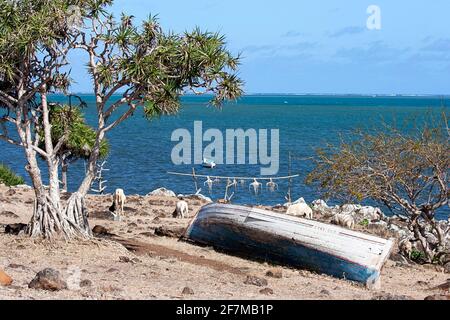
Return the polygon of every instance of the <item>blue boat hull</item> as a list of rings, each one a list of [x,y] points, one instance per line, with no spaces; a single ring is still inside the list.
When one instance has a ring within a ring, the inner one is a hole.
[[[361,282],[367,285],[374,284],[378,279],[380,275],[380,271],[374,268],[371,268],[311,247],[300,242],[292,238],[285,237],[272,233],[266,230],[257,229],[250,225],[220,218],[200,214],[200,217],[194,219],[187,231],[186,238],[197,243],[208,245],[234,255],[242,256],[277,264],[306,269],[320,273],[330,275],[339,278]]]

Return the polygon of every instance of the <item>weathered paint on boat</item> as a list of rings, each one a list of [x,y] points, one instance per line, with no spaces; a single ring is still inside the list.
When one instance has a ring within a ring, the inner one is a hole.
[[[289,216],[265,210],[241,206],[218,204],[205,205],[194,218],[185,233],[185,238],[194,242],[211,246],[235,254],[259,259],[285,265],[307,269],[341,278],[362,282],[369,286],[375,285],[379,279],[381,269],[393,248],[393,239],[388,240],[339,227],[334,225]]]

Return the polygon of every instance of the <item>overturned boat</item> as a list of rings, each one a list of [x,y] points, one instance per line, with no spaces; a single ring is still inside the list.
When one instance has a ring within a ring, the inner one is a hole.
[[[361,282],[370,287],[378,283],[382,267],[389,256],[393,246],[393,239],[388,240],[320,222],[293,217],[266,210],[242,206],[212,203],[203,207],[191,222],[185,233],[185,239],[199,244],[208,245],[226,252],[237,255],[289,266],[303,268],[341,278]]]

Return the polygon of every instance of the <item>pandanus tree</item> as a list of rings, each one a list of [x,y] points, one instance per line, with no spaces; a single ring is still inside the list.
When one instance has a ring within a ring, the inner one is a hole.
[[[2,2],[0,6],[0,101],[5,111],[1,118],[4,124],[0,138],[23,148],[27,161],[27,170],[33,182],[36,198],[34,213],[28,229],[30,235],[50,238],[59,234],[69,237],[78,236],[87,237],[91,236],[84,199],[95,177],[96,166],[107,133],[134,114],[138,108],[142,108],[146,117],[150,118],[177,113],[180,107],[179,96],[189,90],[197,94],[212,93],[211,105],[220,106],[225,99],[235,99],[242,94],[242,83],[235,73],[239,63],[239,57],[235,57],[226,49],[224,37],[216,33],[203,32],[198,29],[181,34],[165,33],[154,17],[150,17],[137,27],[130,17],[123,15],[117,22],[107,10],[112,1],[104,0],[75,1],[61,0],[24,0],[17,2]],[[97,121],[94,141],[87,163],[86,175],[77,191],[63,204],[60,197],[58,167],[60,159],[58,155],[65,142],[64,133],[58,141],[53,138],[48,97],[49,93],[66,90],[70,86],[68,54],[74,50],[80,50],[86,53],[88,71],[91,75]],[[44,158],[49,172],[49,189],[44,188],[42,176],[36,158],[37,154]],[[17,131],[19,139],[8,133],[12,126]],[[73,21],[79,22],[78,28],[73,28]],[[44,147],[39,147],[40,141],[44,141]]]
[[[449,206],[450,147],[447,115],[443,113],[441,119],[431,115],[420,124],[409,126],[410,130],[399,130],[391,126],[383,126],[383,129],[372,132],[359,131],[349,139],[343,139],[339,145],[332,145],[318,150],[314,169],[309,175],[307,181],[318,186],[325,196],[343,200],[360,202],[368,199],[376,201],[390,210],[394,214],[405,218],[413,235],[413,241],[418,241],[428,262],[436,262],[446,253],[450,252],[450,226],[444,221],[436,220],[436,214]]]

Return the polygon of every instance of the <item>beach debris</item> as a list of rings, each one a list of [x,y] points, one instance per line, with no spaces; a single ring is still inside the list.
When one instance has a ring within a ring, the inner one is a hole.
[[[282,269],[278,268],[273,268],[271,269],[270,269],[266,272],[266,276],[274,278],[280,279],[283,277],[282,273]]]
[[[0,286],[8,286],[12,284],[13,280],[12,278],[1,269],[0,270]]]
[[[176,207],[173,213],[173,217],[176,218],[184,218],[188,217],[189,213],[188,203],[186,201],[182,200],[181,200],[177,202]]]
[[[174,192],[163,187],[156,189],[149,193],[147,196],[155,196],[172,197],[176,197],[176,195]]]
[[[288,215],[299,217],[304,217],[308,219],[313,219],[313,212],[311,208],[307,205],[303,198],[301,198],[289,206],[288,207],[286,213]]]
[[[265,295],[273,295],[274,293],[273,289],[267,287],[262,289],[258,292]]]
[[[161,227],[156,228],[154,232],[155,235],[158,236],[162,237],[179,238],[183,236],[184,234],[185,228],[181,227],[176,227],[170,228],[163,226],[159,226]]]
[[[261,183],[257,181],[256,177],[254,180],[253,178],[253,182],[249,185],[249,189],[253,188],[253,191],[256,196],[259,192],[261,185]]]
[[[252,275],[247,275],[246,279],[244,282],[244,284],[251,285],[253,285],[261,287],[266,286],[268,285],[268,281],[266,279]]]
[[[278,184],[274,182],[272,178],[270,178],[269,182],[267,182],[266,186],[270,192],[276,192],[274,191],[278,190]]]
[[[46,268],[36,274],[35,278],[29,283],[28,287],[33,289],[37,289],[51,291],[59,291],[67,288],[67,284],[62,278],[60,272],[51,268]]]
[[[193,289],[189,287],[184,287],[182,291],[182,294],[185,295],[193,295],[195,294]]]

